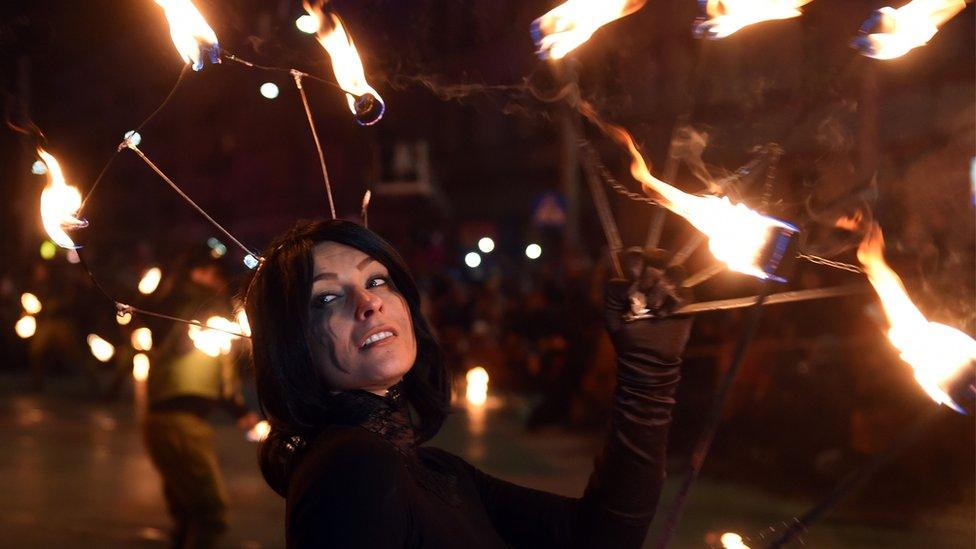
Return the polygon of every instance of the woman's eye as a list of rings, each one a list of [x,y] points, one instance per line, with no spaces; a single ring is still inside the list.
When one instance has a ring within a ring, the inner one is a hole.
[[[314,305],[321,307],[330,303],[340,297],[336,294],[321,294],[316,297],[314,301]]]
[[[374,288],[379,286],[383,286],[388,284],[387,278],[382,276],[372,277],[368,282],[367,285],[368,288]]]

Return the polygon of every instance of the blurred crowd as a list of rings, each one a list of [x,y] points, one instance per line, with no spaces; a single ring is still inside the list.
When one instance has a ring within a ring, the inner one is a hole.
[[[859,462],[884,450],[914,416],[932,405],[883,338],[871,293],[859,296],[766,308],[759,334],[752,343],[728,404],[705,474],[762,485],[770,489],[800,495],[819,494]],[[481,366],[490,374],[490,392],[521,404],[510,408],[529,429],[568,429],[595,432],[607,422],[615,373],[612,347],[602,327],[602,288],[608,272],[603,257],[543,244],[543,255],[535,260],[499,252],[488,254],[477,268],[468,267],[440,238],[428,238],[422,244],[398,243],[424,294],[424,309],[440,340],[460,386],[468,369]],[[114,306],[96,290],[82,268],[61,259],[35,262],[26,272],[7,272],[0,281],[0,321],[5,328],[0,336],[7,355],[3,368],[27,372],[31,390],[41,390],[52,375],[80,377],[94,398],[117,398],[131,378],[132,358],[130,335],[136,326],[150,325],[164,335],[167,322],[136,317],[126,326],[116,320]],[[919,447],[881,473],[886,482],[875,483],[862,497],[875,503],[879,497],[908,511],[935,504],[972,500],[972,430],[952,418],[935,426]],[[742,330],[743,310],[699,314],[686,354],[671,440],[672,469],[681,470],[701,431],[714,394]],[[791,289],[813,288],[848,282],[844,274],[803,266],[793,276]],[[132,265],[118,266],[106,284],[132,297],[142,271],[152,262],[137,259]],[[730,288],[744,296],[756,291],[755,283],[730,274],[700,292],[700,299],[725,297]],[[28,290],[41,301],[34,334],[23,339],[12,328],[25,313],[20,295]],[[116,346],[113,359],[100,363],[88,349],[87,334],[96,334]],[[159,295],[166,295],[182,275],[179,266],[164,270]],[[191,309],[202,304],[177,305],[151,296],[143,299],[161,312]],[[247,273],[241,266],[225,297],[238,293]]]

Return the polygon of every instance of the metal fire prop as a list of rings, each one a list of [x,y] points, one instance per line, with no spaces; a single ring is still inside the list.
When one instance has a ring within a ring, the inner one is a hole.
[[[624,273],[618,257],[623,247],[602,183],[632,199],[660,206],[688,221],[698,232],[660,268],[679,266],[706,240],[717,263],[685,278],[681,285],[688,289],[727,269],[765,281],[758,296],[683,305],[671,314],[683,315],[745,307],[751,308],[688,471],[670,511],[659,546],[666,547],[678,526],[685,501],[708,453],[720,421],[723,405],[767,305],[835,297],[866,291],[863,284],[772,294],[772,283],[785,281],[776,273],[798,228],[764,213],[781,149],[771,143],[747,167],[766,162],[766,190],[760,210],[732,201],[725,191],[752,168],[726,181],[709,181],[709,195],[687,194],[672,185],[676,165],[667,167],[663,180],[654,176],[630,134],[622,127],[603,121],[594,108],[582,100],[573,67],[560,61],[587,42],[602,27],[640,10],[647,0],[567,0],[532,22],[531,31],[540,59],[554,62],[550,67],[571,92],[558,97],[579,112],[570,117],[572,134],[581,147],[580,159],[618,275]],[[190,206],[245,253],[244,262],[251,269],[259,268],[262,259],[210,216],[139,149],[140,131],[167,105],[189,73],[228,60],[249,68],[290,74],[294,80],[318,155],[332,218],[336,218],[330,175],[303,84],[306,78],[336,86],[345,94],[347,105],[358,125],[375,125],[384,115],[387,104],[366,78],[362,60],[341,19],[324,0],[305,2],[304,31],[314,35],[330,57],[335,83],[296,69],[262,66],[221,50],[217,36],[191,0],[155,0],[165,13],[173,43],[186,64],[164,101],[122,140],[84,196],[68,182],[58,161],[46,149],[36,149],[49,179],[41,195],[40,212],[44,228],[54,244],[73,251],[81,248],[71,236],[88,225],[81,214],[118,152],[131,150]],[[857,254],[861,267],[801,253],[797,257],[827,266],[864,274],[878,295],[886,317],[888,338],[903,360],[912,367],[920,387],[936,402],[963,413],[961,402],[971,401],[975,385],[958,381],[972,377],[976,360],[976,340],[954,328],[927,320],[911,300],[898,275],[885,263],[883,238],[879,225],[869,222]],[[901,8],[881,7],[866,20],[851,45],[858,53],[877,59],[895,59],[929,42],[943,24],[966,8],[966,0],[913,0]],[[809,0],[702,0],[703,15],[691,30],[698,39],[719,40],[757,23],[798,17]],[[202,322],[139,309],[114,298],[99,283],[80,253],[76,257],[99,291],[116,305],[119,324],[128,324],[133,312],[189,324],[188,335],[200,351],[216,356],[227,352],[234,340],[251,336],[246,317],[240,310],[233,320],[215,316]],[[928,419],[913,427],[889,450],[843,481],[822,503],[798,519],[772,546],[781,546],[821,517],[903,447],[912,443]],[[630,154],[630,175],[641,184],[644,195],[634,193],[612,179],[583,135],[581,115]],[[30,338],[36,330],[35,316],[43,306],[35,296],[23,294],[23,314],[15,326],[19,337]],[[87,339],[93,355],[103,362],[112,359],[114,347],[95,333]],[[142,294],[153,293],[163,274],[157,269],[144,276],[138,288]],[[635,295],[631,321],[649,317],[648,296]],[[152,346],[151,332],[137,330],[132,333],[134,349],[147,352]],[[144,378],[149,368],[148,356],[139,352],[134,359],[134,376]],[[750,539],[729,533],[722,537],[723,546],[742,548]],[[656,213],[647,241],[656,246],[664,220]],[[368,190],[361,204],[361,218],[366,225],[370,194]],[[648,266],[643,261],[627,265],[642,270]],[[252,434],[255,441],[268,433],[259,429]]]
[[[168,104],[185,79],[188,67],[200,72],[206,64],[219,64],[223,58],[254,69],[287,72],[293,76],[307,119],[320,162],[331,218],[336,218],[333,195],[325,159],[302,82],[304,78],[331,83],[298,70],[261,66],[221,50],[216,34],[199,11],[190,0],[154,0],[164,10],[173,43],[182,59],[187,63],[173,87],[162,102],[136,129],[126,133],[122,142],[106,163],[83,199],[77,188],[66,183],[62,170],[56,159],[40,147],[38,153],[49,176],[49,184],[42,193],[41,214],[44,227],[50,238],[58,246],[79,251],[79,261],[99,291],[115,304],[120,324],[127,323],[133,312],[188,324],[199,341],[212,341],[216,332],[235,338],[250,336],[244,326],[229,322],[200,322],[137,308],[116,299],[100,284],[80,254],[80,248],[68,234],[72,230],[88,227],[88,223],[80,215],[119,152],[125,149],[131,150],[188,204],[244,252],[244,264],[252,270],[260,264],[261,257],[245,245],[197,204],[139,148],[141,137],[140,131]],[[373,125],[381,119],[386,105],[381,97],[366,81],[363,67],[356,49],[337,14],[325,12],[322,2],[314,6],[306,3],[305,8],[316,22],[317,38],[331,58],[338,87],[345,92],[350,109],[360,125]],[[32,315],[26,315],[27,320],[18,322],[18,334],[33,334],[36,323]],[[206,352],[216,347],[211,343],[199,345]]]
[[[631,174],[660,205],[686,219],[701,232],[677,253],[671,264],[681,264],[707,236],[712,254],[729,268],[766,280],[761,295],[732,302],[728,306],[752,306],[729,368],[720,385],[704,431],[692,456],[692,462],[669,512],[657,547],[667,547],[676,531],[685,504],[718,429],[724,403],[761,318],[762,309],[769,297],[770,280],[777,280],[774,274],[796,227],[716,196],[692,197],[653,176],[629,134],[622,128],[603,122],[592,108],[581,102],[580,112],[629,152],[632,158]],[[864,270],[882,298],[892,326],[889,336],[908,363],[935,362],[916,375],[923,387],[938,402],[953,405],[938,383],[962,367],[973,369],[973,341],[968,336],[946,326],[929,324],[908,299],[899,281],[876,254],[873,260],[865,256],[863,244],[858,258],[866,265]],[[866,37],[854,41],[854,46],[867,55],[882,58],[892,58],[927,42],[947,19],[959,12],[966,3],[947,0],[922,1],[911,2],[900,15],[887,7],[861,28]],[[531,30],[541,59],[560,59],[586,41],[599,27],[639,9],[641,4],[586,2],[569,0],[535,21]],[[697,21],[693,31],[697,38],[725,38],[746,26],[765,21],[800,16],[799,8],[811,0],[708,0],[703,3],[707,17]],[[947,356],[929,357],[898,330],[912,328],[927,335],[926,340],[947,343]],[[620,250],[615,229],[606,227],[613,217],[601,205],[605,198],[592,193],[611,251]],[[629,321],[650,317],[647,307],[640,307],[650,296],[632,294]],[[648,247],[657,246],[664,219],[658,209],[649,227]],[[801,253],[797,257],[858,273],[857,267]],[[711,266],[684,281],[690,287],[722,270]],[[738,535],[722,540],[725,547],[747,547]],[[584,173],[590,174],[594,162],[592,153],[583,160]],[[675,165],[669,151],[666,177],[673,178]],[[701,309],[679,309],[678,314],[713,309],[701,303]],[[832,296],[835,289],[810,294],[819,297]],[[697,66],[703,60],[700,47]],[[919,21],[909,21],[907,17],[917,17]],[[892,317],[894,307],[900,316]]]

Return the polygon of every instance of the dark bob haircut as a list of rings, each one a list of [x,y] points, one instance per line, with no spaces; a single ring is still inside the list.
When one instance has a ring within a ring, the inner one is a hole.
[[[430,439],[441,427],[450,406],[450,381],[441,349],[421,311],[421,301],[417,286],[400,256],[388,242],[361,225],[341,220],[302,221],[270,244],[248,287],[245,306],[251,329],[257,393],[262,410],[269,420],[271,431],[261,448],[261,469],[268,484],[281,495],[285,495],[296,454],[323,429],[334,422],[331,388],[313,361],[309,341],[311,331],[309,307],[313,272],[313,248],[320,242],[331,241],[355,248],[365,253],[386,267],[395,288],[407,301],[417,342],[417,359],[401,384],[403,395],[413,411],[418,442]]]

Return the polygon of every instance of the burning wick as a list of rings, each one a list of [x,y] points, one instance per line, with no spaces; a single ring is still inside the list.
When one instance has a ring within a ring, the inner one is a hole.
[[[143,294],[146,295],[152,294],[158,287],[161,281],[162,273],[160,268],[156,267],[152,267],[145,271],[138,284],[138,291]]]
[[[466,400],[471,404],[475,406],[482,406],[486,403],[487,399],[489,376],[487,372],[484,368],[479,366],[471,369],[466,373]]]
[[[915,0],[897,9],[886,6],[875,11],[860,27],[859,36],[853,39],[851,46],[865,56],[877,59],[888,60],[901,57],[913,49],[927,44],[943,24],[963,10],[966,5],[965,0]]]
[[[138,353],[133,356],[133,363],[132,374],[135,381],[139,382],[143,382],[147,380],[150,369],[150,360],[147,354],[142,353]]]
[[[813,0],[702,0],[707,19],[703,18],[697,20],[693,27],[694,37],[715,40],[727,37],[750,25],[767,21],[794,18],[802,14],[799,8]]]
[[[529,31],[537,47],[537,56],[544,60],[551,59],[556,60],[561,59],[578,47],[587,42],[600,27],[637,11],[644,5],[646,0],[568,0],[533,21]]]
[[[723,549],[750,549],[748,545],[745,544],[741,535],[733,532],[728,532],[723,534],[722,534],[719,540]]]
[[[190,0],[154,0],[163,8],[169,24],[171,37],[176,48],[180,55],[186,63],[191,63],[193,70],[200,71],[206,63],[220,64],[220,49],[216,35],[201,14]]]
[[[269,422],[265,420],[261,420],[252,428],[246,433],[246,439],[251,442],[261,442],[265,440],[269,434],[271,430]]]
[[[42,304],[38,297],[32,293],[26,292],[21,295],[21,304],[26,314],[31,315],[37,315],[42,309]]]
[[[90,348],[92,355],[98,360],[102,362],[108,362],[113,357],[115,350],[113,345],[96,334],[89,334],[87,337],[87,342]]]
[[[25,314],[15,323],[15,331],[18,336],[23,339],[27,339],[31,337],[36,333],[37,323],[35,317]]]
[[[361,215],[363,222],[364,227],[368,227],[368,208],[370,203],[371,197],[371,190],[367,189],[364,194],[361,205]]]
[[[338,84],[346,94],[348,106],[355,119],[360,125],[367,126],[377,123],[385,112],[385,104],[378,92],[370,86],[366,79],[363,65],[352,38],[347,34],[340,18],[335,13],[326,13],[323,8],[323,3],[312,5],[306,1],[304,7],[309,16],[315,19],[315,31],[317,39],[330,56],[334,73]]]
[[[870,282],[877,292],[888,322],[887,338],[900,353],[900,357],[914,369],[915,378],[928,396],[938,403],[945,405],[960,413],[965,413],[947,392],[950,385],[976,364],[976,340],[959,330],[946,325],[929,321],[911,300],[900,278],[888,265],[884,258],[884,238],[880,226],[872,222],[857,252],[858,257]]]
[[[60,247],[71,249],[78,248],[65,231],[88,227],[88,221],[76,217],[77,213],[81,206],[82,198],[78,189],[74,186],[67,184],[62,170],[57,160],[51,155],[39,147],[36,151],[47,167],[49,178],[48,184],[42,192],[40,208],[43,225],[51,240]]]

